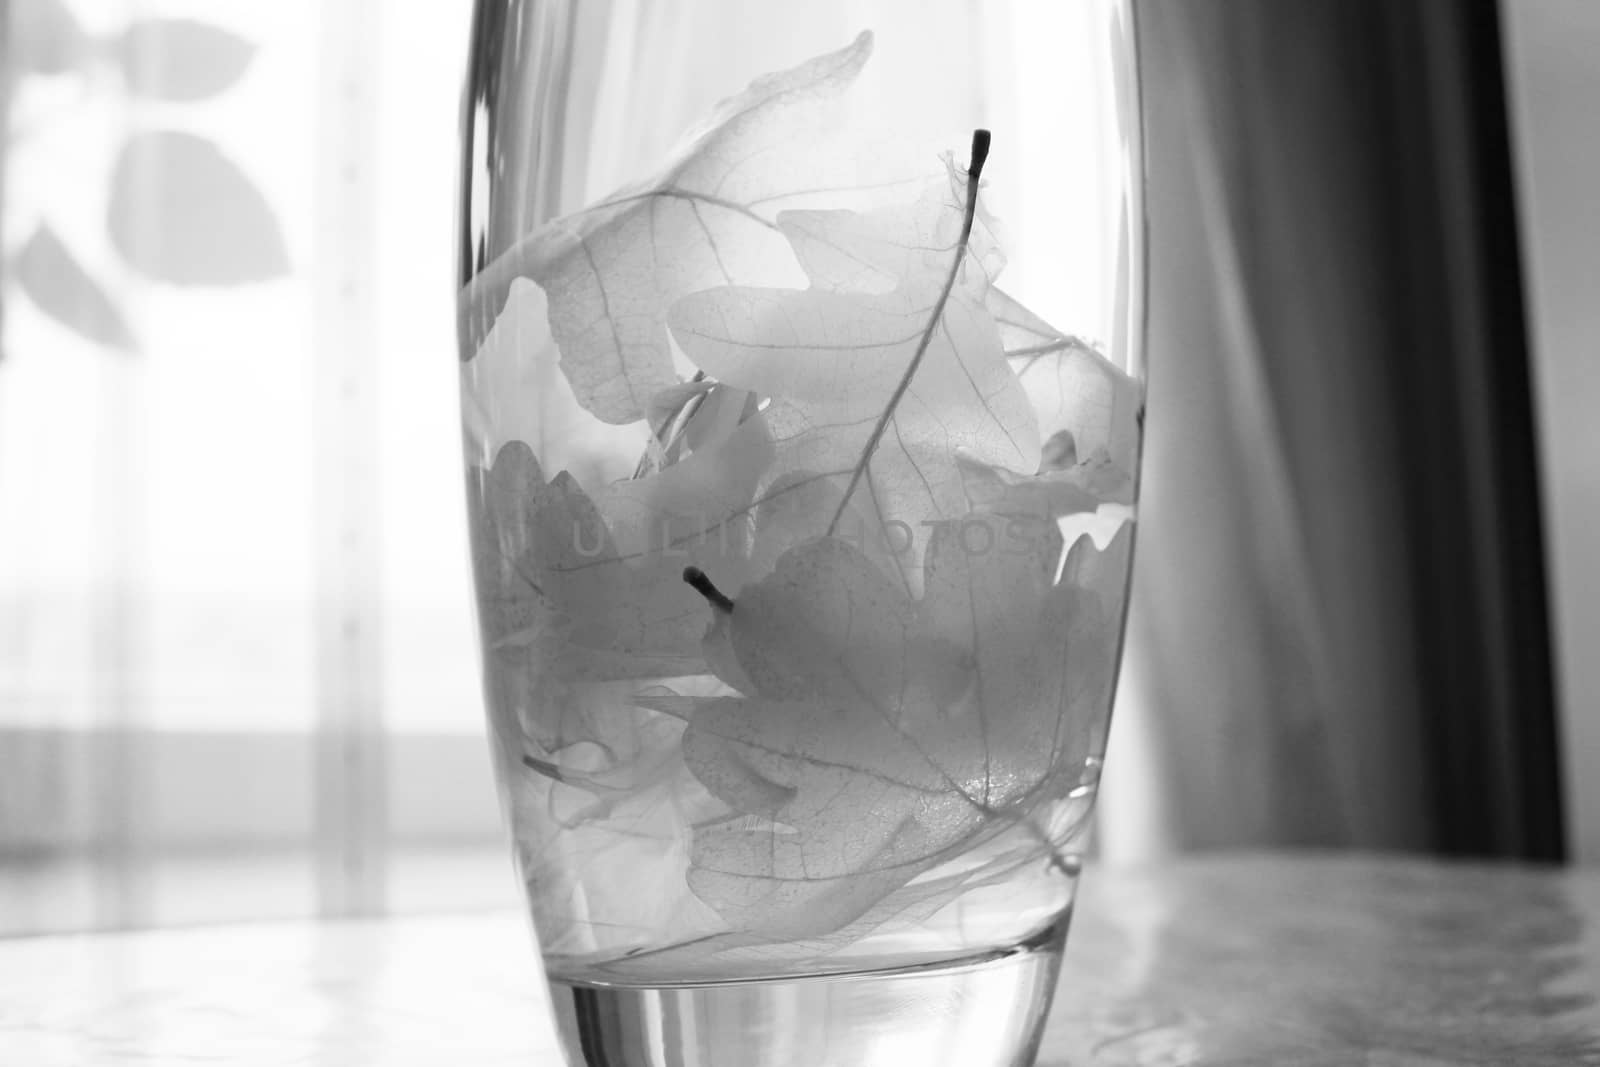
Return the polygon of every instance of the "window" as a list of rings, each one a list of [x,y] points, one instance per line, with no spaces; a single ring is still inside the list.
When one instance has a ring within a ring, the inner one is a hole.
[[[451,303],[457,106],[470,5],[150,0],[26,0],[13,6],[12,59],[19,74],[9,99],[2,229],[8,264],[0,387],[0,912],[0,931],[511,900],[484,740],[467,575]]]

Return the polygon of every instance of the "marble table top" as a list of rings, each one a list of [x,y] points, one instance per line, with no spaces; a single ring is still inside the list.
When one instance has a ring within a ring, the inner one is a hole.
[[[1600,1064],[1600,872],[1452,865],[1418,860],[1293,854],[1208,857],[1136,870],[1089,868],[1042,1057],[1042,1065],[1347,1065],[1412,1067]],[[519,916],[501,912],[338,922],[263,923],[137,933],[39,937],[0,941],[0,1064],[27,1067],[194,1064],[383,1066],[560,1064],[528,935]]]

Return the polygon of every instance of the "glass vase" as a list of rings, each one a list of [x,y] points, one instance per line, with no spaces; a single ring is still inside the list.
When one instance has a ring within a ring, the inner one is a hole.
[[[1125,614],[1143,414],[1141,165],[1134,37],[1127,3],[634,3],[478,0],[463,120],[459,329],[466,469],[486,693],[496,774],[566,1050],[574,1065],[1020,1064],[1032,1062],[1053,991],[1102,758]]]

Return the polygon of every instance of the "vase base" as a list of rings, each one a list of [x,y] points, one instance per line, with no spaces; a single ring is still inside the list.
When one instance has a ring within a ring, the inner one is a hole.
[[[838,975],[673,986],[595,985],[552,980],[551,993],[563,1044],[572,1067],[955,1067],[1025,1067],[1033,1063],[1057,978],[1067,923],[1065,916],[1050,931],[1015,949],[944,965]]]

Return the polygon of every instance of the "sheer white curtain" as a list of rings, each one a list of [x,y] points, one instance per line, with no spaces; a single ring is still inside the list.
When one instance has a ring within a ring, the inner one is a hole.
[[[239,914],[362,911],[451,896],[450,871],[475,879],[477,859],[410,864],[406,847],[492,846],[499,831],[481,731],[461,499],[451,296],[456,123],[470,3],[396,5],[374,0],[14,0],[5,8],[8,99],[3,213],[5,308],[0,402],[0,930],[171,921]],[[242,894],[206,894],[221,879],[258,887]],[[476,893],[511,892],[500,877]]]

